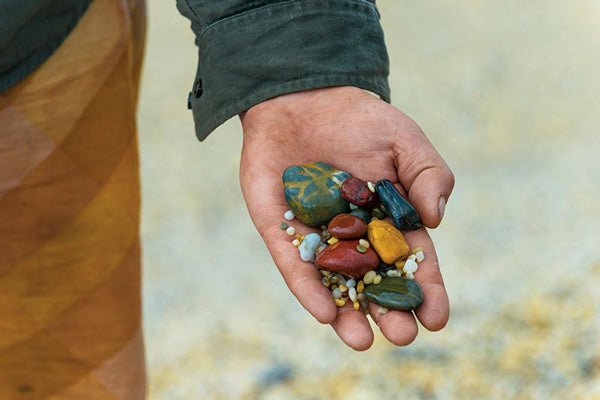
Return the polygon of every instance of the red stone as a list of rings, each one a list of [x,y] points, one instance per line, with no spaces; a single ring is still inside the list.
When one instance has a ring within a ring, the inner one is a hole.
[[[373,208],[377,206],[379,202],[379,199],[377,194],[370,191],[366,182],[356,177],[350,177],[344,181],[341,187],[341,194],[344,199],[358,206],[369,208]]]
[[[342,213],[334,217],[330,222],[328,226],[328,230],[331,235],[339,239],[359,239],[365,235],[367,230],[367,225],[363,219],[353,215]]]
[[[317,268],[339,273],[356,278],[360,278],[367,272],[376,268],[379,263],[379,259],[376,253],[372,248],[368,248],[365,253],[359,252],[356,248],[359,243],[358,240],[344,240],[329,246],[316,257],[315,264]]]

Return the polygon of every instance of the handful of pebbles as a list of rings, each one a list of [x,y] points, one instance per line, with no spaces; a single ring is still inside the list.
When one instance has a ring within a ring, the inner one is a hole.
[[[415,230],[422,227],[421,219],[414,207],[403,197],[389,180],[384,179],[373,183],[362,180],[323,162],[314,162],[298,166],[290,166],[283,173],[285,197],[290,209],[283,216],[286,221],[298,220],[308,226],[320,228],[320,233],[302,234],[283,220],[279,226],[293,239],[292,244],[298,248],[300,258],[304,261],[313,263],[322,275],[322,283],[329,289],[337,306],[342,307],[351,301],[353,310],[367,312],[368,302],[379,304],[379,313],[385,313],[388,309],[403,310],[414,310],[423,303],[423,294],[420,285],[413,279],[419,263],[424,260],[424,251],[419,247],[411,249],[401,231]]]

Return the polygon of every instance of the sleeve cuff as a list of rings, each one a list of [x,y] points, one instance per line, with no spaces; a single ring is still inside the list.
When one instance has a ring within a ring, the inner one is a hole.
[[[209,25],[198,33],[199,62],[196,76],[188,104],[193,111],[197,137],[202,141],[216,128],[230,118],[265,100],[287,93],[323,87],[338,86],[355,86],[376,93],[385,101],[390,102],[390,91],[387,79],[389,72],[389,62],[378,12],[373,3],[363,0],[292,0],[261,7],[222,19]]]

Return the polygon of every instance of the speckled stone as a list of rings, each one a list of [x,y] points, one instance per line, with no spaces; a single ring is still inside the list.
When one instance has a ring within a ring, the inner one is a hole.
[[[329,246],[316,257],[315,264],[318,268],[341,273],[354,278],[362,277],[368,271],[376,268],[379,262],[379,259],[375,251],[370,248],[366,249],[365,253],[357,252],[358,240],[344,240]]]
[[[356,205],[361,207],[370,208],[376,207],[379,201],[377,193],[373,193],[368,187],[368,183],[356,177],[351,177],[346,179],[341,187],[341,193],[343,198]]]
[[[376,190],[379,196],[381,202],[385,208],[385,213],[390,217],[397,228],[404,231],[409,231],[418,229],[422,227],[422,222],[420,217],[416,210],[398,191],[391,181],[385,179],[377,182],[376,186]]]
[[[345,179],[351,177],[349,173],[339,170],[324,162],[314,162],[298,166],[290,166],[283,172],[283,178],[285,197],[287,202],[297,219],[309,226],[315,226],[328,223],[335,215],[349,211],[349,203],[342,198],[340,188]]]
[[[368,285],[364,291],[366,298],[370,301],[383,307],[396,310],[413,310],[419,307],[423,301],[423,293],[421,287],[416,281],[400,277],[384,277],[378,285]]]
[[[354,215],[342,213],[333,218],[330,222],[327,229],[330,234],[339,239],[358,239],[364,236],[367,231],[367,225],[364,220]]]

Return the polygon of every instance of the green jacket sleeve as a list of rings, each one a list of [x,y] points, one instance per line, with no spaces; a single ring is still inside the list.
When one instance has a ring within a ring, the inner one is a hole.
[[[197,136],[202,141],[217,127],[228,119],[269,98],[292,92],[330,86],[354,86],[374,92],[387,102],[391,101],[388,81],[389,63],[378,12],[373,1],[361,0],[289,0],[285,1],[201,0],[177,0],[178,10],[191,21],[199,53],[199,60],[196,74],[188,100],[188,106],[193,112]]]

